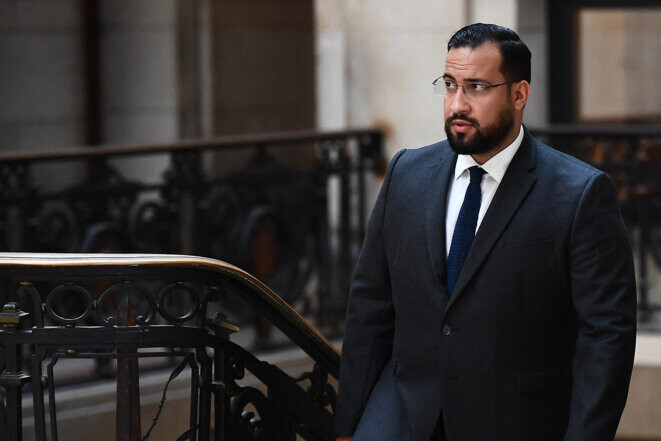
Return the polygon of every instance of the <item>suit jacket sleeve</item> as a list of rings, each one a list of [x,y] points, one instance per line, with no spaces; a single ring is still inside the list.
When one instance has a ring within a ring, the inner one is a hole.
[[[569,413],[569,423],[565,441],[613,440],[626,399],[632,369],[635,344],[636,320],[636,296],[634,268],[629,239],[620,215],[614,184],[604,173],[593,175],[585,187],[577,208],[569,240],[569,266],[572,295],[578,328],[573,368],[573,381]]]
[[[394,327],[394,314],[388,266],[385,252],[383,230],[389,188],[395,166],[404,150],[396,154],[391,161],[369,221],[366,235],[353,277],[347,312],[345,334],[342,351],[335,419],[335,432],[344,435],[353,435],[368,397],[383,367],[391,357]]]

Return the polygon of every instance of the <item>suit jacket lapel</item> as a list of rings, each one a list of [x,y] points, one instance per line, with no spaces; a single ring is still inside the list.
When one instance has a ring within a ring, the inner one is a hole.
[[[452,296],[447,306],[446,311],[462,293],[467,284],[474,275],[495,244],[498,239],[536,181],[536,177],[528,172],[536,166],[534,141],[526,131],[522,144],[509,166],[483,219],[459,276]]]
[[[448,149],[443,149],[444,143],[439,149],[441,157],[439,161],[430,165],[428,170],[429,176],[424,180],[426,184],[425,193],[425,225],[427,237],[428,251],[434,272],[444,295],[447,295],[443,281],[445,277],[446,235],[445,224],[447,197],[450,179],[453,175],[457,156]]]

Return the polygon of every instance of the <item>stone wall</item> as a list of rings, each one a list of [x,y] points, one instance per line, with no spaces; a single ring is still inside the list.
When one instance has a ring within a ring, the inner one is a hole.
[[[632,122],[661,121],[661,89],[658,85],[658,80],[661,75],[661,62],[658,56],[651,55],[661,53],[661,38],[658,33],[661,26],[661,8],[627,10],[617,9],[597,9],[582,11],[578,18],[579,40],[579,68],[577,73],[578,91],[578,119],[585,122]]]
[[[81,37],[82,27],[82,16],[77,0],[30,0],[24,1],[0,0],[0,151],[29,151],[84,144],[86,138],[85,123],[85,72],[81,55],[83,44]],[[36,184],[60,187],[72,182],[80,175],[79,171],[64,164],[47,173],[39,172]]]

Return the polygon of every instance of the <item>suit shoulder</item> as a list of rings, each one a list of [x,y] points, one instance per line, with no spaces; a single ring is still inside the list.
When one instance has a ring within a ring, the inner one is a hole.
[[[400,150],[393,158],[392,165],[396,165],[398,169],[406,168],[407,169],[411,167],[416,168],[428,164],[432,164],[451,157],[453,153],[448,144],[447,141],[441,141],[433,144],[418,148]]]
[[[590,180],[596,175],[604,174],[604,172],[593,166],[570,155],[553,148],[535,139],[536,148],[538,157],[538,162],[557,179],[565,179],[569,178]]]

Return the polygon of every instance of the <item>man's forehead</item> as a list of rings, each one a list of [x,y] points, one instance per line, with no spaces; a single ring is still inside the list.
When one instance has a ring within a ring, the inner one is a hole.
[[[445,73],[453,76],[458,75],[471,77],[476,75],[479,76],[492,75],[500,72],[502,57],[499,47],[495,43],[489,42],[474,48],[467,47],[451,48],[446,57]]]

